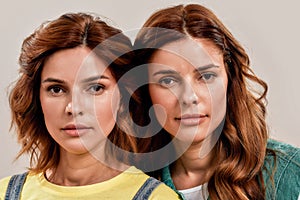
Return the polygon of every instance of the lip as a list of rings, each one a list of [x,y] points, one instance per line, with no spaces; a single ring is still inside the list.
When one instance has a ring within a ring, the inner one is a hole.
[[[87,132],[91,129],[93,128],[82,124],[69,124],[67,125],[61,129],[63,131],[70,136],[74,137],[78,137],[81,136]]]
[[[182,125],[189,126],[195,126],[200,124],[204,121],[206,117],[208,117],[207,115],[201,114],[185,114],[179,117],[176,117],[175,120],[180,122]]]

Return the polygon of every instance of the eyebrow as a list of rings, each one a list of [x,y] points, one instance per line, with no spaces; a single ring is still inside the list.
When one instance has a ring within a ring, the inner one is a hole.
[[[199,67],[194,70],[194,73],[198,73],[198,72],[206,70],[212,68],[219,68],[219,66],[213,64],[210,64],[206,65]],[[162,74],[177,74],[177,72],[173,70],[161,70],[156,72],[152,75],[154,76]]]
[[[58,79],[52,78],[48,78],[44,80],[43,79],[42,83],[50,82],[61,83],[61,84],[65,83],[65,81]]]
[[[101,79],[109,79],[109,77],[102,75],[99,76],[99,75],[91,77],[90,77],[83,80],[82,82],[85,83],[90,82]]]
[[[194,74],[195,73],[206,70],[212,68],[219,68],[219,66],[213,64],[209,64],[207,65],[206,65],[199,67],[194,70]]]
[[[90,82],[101,79],[109,79],[109,77],[102,75],[98,76],[95,76],[87,78],[82,81],[84,83]],[[58,83],[62,84],[66,82],[63,80],[58,79],[54,78],[50,78],[52,77],[48,78],[42,81],[42,83],[50,82],[54,83]]]
[[[161,70],[156,72],[152,75],[155,76],[161,74],[177,74],[177,72],[173,70]]]

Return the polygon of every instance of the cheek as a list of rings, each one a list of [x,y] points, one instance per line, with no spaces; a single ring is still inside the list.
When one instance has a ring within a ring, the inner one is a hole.
[[[221,81],[220,80],[219,84],[216,84],[215,87],[214,87],[210,89],[211,99],[211,111],[213,119],[216,123],[220,123],[224,117],[226,112],[227,103],[227,81],[225,80]]]
[[[212,105],[211,110],[212,108],[212,113],[218,114],[219,113],[220,115],[224,115],[226,110],[226,93],[221,93],[217,94],[216,93],[213,97],[212,95]]]
[[[178,102],[176,97],[170,90],[162,89],[156,86],[149,86],[149,91],[151,99],[157,118],[163,118],[163,120],[166,116],[168,113],[168,115],[173,112],[175,107],[176,107],[177,103]]]
[[[178,131],[172,121],[173,117],[180,112],[178,109],[178,101],[176,96],[171,90],[163,89],[162,89],[156,86],[151,87],[150,85],[149,90],[152,102],[154,111],[155,111],[155,116],[160,125],[165,128],[165,129],[171,133]],[[175,128],[176,129],[174,131],[173,128]]]
[[[154,104],[158,104],[166,108],[166,109],[173,106],[177,103],[177,99],[175,93],[174,94],[171,90],[165,89],[163,89],[158,86],[154,85],[150,85],[149,88],[149,92],[153,106]]]
[[[45,120],[46,125],[48,121],[52,119],[57,119],[57,118],[60,112],[61,114],[60,108],[61,110],[61,104],[59,102],[51,101],[47,100],[47,98],[42,98],[44,97],[40,98],[41,103],[41,107]]]
[[[120,96],[119,93],[117,94],[108,94],[105,99],[101,99],[95,102],[95,110],[97,118],[98,125],[101,130],[100,130],[105,136],[109,135],[116,123],[117,114],[119,109],[120,100]]]
[[[61,124],[59,123],[62,121],[57,119],[62,119],[62,114],[61,114],[65,108],[63,104],[60,102],[47,100],[47,97],[46,99],[40,98],[41,102],[41,106],[43,114],[45,124],[48,131],[50,135],[54,138],[57,132],[57,130],[60,126]]]

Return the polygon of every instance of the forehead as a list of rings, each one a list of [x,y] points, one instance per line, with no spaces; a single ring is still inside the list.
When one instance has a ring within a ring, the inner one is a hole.
[[[86,47],[78,47],[70,49],[66,49],[58,51],[53,54],[45,61],[42,72],[42,77],[47,76],[54,76],[58,78],[65,79],[73,79],[77,78],[78,79],[101,74],[107,74],[107,73],[111,74],[109,69],[104,61],[92,51]]]
[[[214,65],[222,67],[223,65],[223,56],[220,50],[211,42],[207,40],[201,39],[193,39],[185,39],[169,43],[163,46],[157,50],[155,52],[150,59],[150,63],[156,63],[169,66],[190,65],[197,68],[198,67],[210,65]]]

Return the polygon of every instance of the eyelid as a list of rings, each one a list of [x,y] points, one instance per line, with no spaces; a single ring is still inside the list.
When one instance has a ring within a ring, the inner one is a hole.
[[[49,90],[53,89],[54,88],[59,88],[63,89],[63,86],[59,84],[51,84],[47,86],[46,89]]]
[[[180,82],[180,80],[176,77],[168,75],[169,76],[165,76],[161,77],[158,81],[158,84],[163,87],[167,87],[165,88],[171,87],[176,83]],[[164,84],[163,81],[166,80],[167,80],[167,79],[172,81],[175,83],[169,84]]]
[[[52,84],[54,85],[50,85],[46,87],[46,91],[49,93],[53,96],[58,96],[62,95],[62,94],[67,92],[67,91],[62,85],[58,84]],[[61,90],[57,93],[52,90],[54,89],[58,89]]]
[[[95,85],[105,87],[105,84],[98,82],[92,82],[94,83],[90,83],[86,86],[88,87],[97,86]]]
[[[216,75],[216,73],[211,71],[207,71],[206,72],[198,73],[202,76],[203,75],[209,74],[214,75]]]
[[[212,78],[216,78],[217,77],[217,73],[209,71],[205,72],[199,73],[199,78],[197,78],[207,82],[210,81],[211,81]],[[203,77],[206,75],[210,75],[210,79],[208,80],[203,79]]]
[[[103,91],[106,87],[104,84],[100,83],[92,83],[88,84],[88,85],[86,90],[84,91],[89,92],[90,92],[94,94],[96,93],[99,94],[103,92]],[[100,87],[99,91],[91,91],[95,86],[98,87]]]

